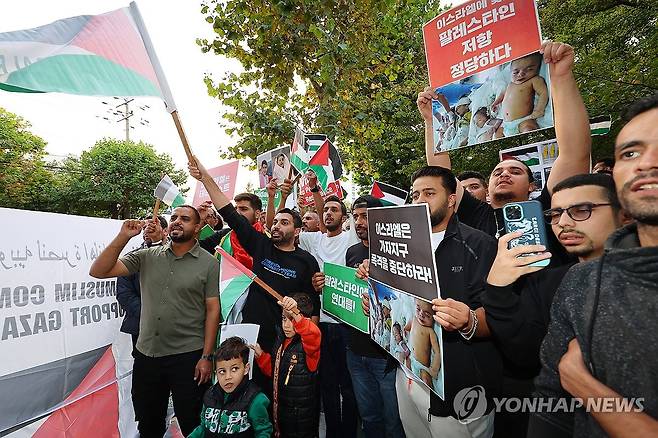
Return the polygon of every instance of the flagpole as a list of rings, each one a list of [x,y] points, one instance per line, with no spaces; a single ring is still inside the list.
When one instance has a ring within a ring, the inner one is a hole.
[[[158,198],[156,198],[156,199],[153,211],[153,221],[155,222],[157,219],[158,214],[160,206],[161,200]]]
[[[186,154],[189,161],[196,164],[194,160],[192,152],[187,138],[179,117],[177,110],[174,110],[171,114],[175,124],[178,133],[184,148]]]

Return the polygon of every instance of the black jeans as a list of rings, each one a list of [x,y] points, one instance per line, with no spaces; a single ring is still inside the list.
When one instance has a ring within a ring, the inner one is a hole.
[[[184,436],[190,434],[200,423],[200,414],[202,406],[202,397],[209,386],[209,382],[199,386],[194,379],[195,367],[202,354],[202,350],[160,357],[147,357],[135,348],[132,384],[132,396],[140,437],[149,438],[162,438],[167,428],[165,423],[170,391],[172,395],[175,414]]]
[[[319,372],[322,402],[324,410],[326,427],[326,438],[352,438],[356,436],[357,420],[358,413],[355,396],[353,391],[351,378],[347,367],[346,358],[347,346],[346,348],[347,331],[346,327],[338,323],[320,323],[320,328],[322,333]]]

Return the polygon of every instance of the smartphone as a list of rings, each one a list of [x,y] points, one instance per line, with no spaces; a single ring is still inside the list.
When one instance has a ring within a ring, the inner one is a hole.
[[[516,202],[506,204],[503,208],[503,215],[505,227],[507,233],[518,232],[523,232],[523,235],[510,241],[509,246],[510,249],[520,245],[542,245],[548,249],[548,242],[542,206],[540,202],[532,200],[530,201]],[[530,264],[530,266],[547,266],[550,262],[550,258]],[[521,257],[537,254],[535,253],[530,253]]]

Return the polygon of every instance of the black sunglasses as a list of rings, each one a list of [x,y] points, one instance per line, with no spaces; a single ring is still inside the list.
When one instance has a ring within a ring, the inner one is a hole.
[[[608,206],[613,205],[610,203],[579,203],[571,206],[565,209],[561,208],[550,209],[545,211],[544,214],[546,221],[552,225],[558,224],[562,215],[566,210],[569,217],[575,221],[584,221],[590,218],[593,209],[602,206]]]

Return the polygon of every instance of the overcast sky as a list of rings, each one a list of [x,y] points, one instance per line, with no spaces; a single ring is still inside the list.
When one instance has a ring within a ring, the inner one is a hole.
[[[217,123],[222,119],[219,101],[208,96],[203,77],[206,72],[219,79],[229,69],[237,72],[240,63],[210,54],[203,54],[195,42],[196,38],[212,38],[212,26],[205,22],[200,12],[200,0],[169,1],[157,0],[138,0],[138,4],[173,94],[184,127],[194,152],[208,168],[228,161],[221,161],[218,154],[237,141],[227,136]],[[0,106],[25,118],[32,124],[32,131],[47,141],[47,152],[55,156],[78,155],[103,137],[125,138],[124,123],[108,122],[100,117],[115,117],[106,115],[107,106],[101,104],[108,98],[74,96],[62,94],[35,94],[0,92]],[[31,28],[50,23],[58,19],[85,14],[97,14],[128,6],[129,0],[28,0],[4,5],[0,20],[0,32]],[[171,117],[166,111],[161,100],[153,98],[137,98],[135,104],[151,106],[144,112],[140,112],[133,118],[135,129],[131,130],[131,140],[141,140],[153,144],[158,152],[165,152],[171,155],[177,167],[186,169],[187,160]],[[238,178],[238,191],[249,179],[258,182],[242,165]],[[147,127],[137,123],[140,117],[151,122]],[[194,181],[190,180],[188,196],[193,195]]]

